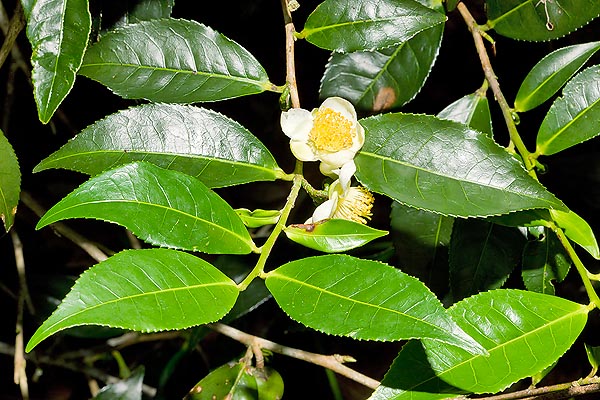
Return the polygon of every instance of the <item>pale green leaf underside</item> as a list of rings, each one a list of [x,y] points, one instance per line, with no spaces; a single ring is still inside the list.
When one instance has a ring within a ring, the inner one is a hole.
[[[489,356],[472,355],[458,348],[427,339],[422,341],[425,350],[416,342],[410,342],[402,350],[376,392],[384,393],[387,397],[375,395],[371,399],[436,399],[445,398],[440,393],[460,394],[467,393],[496,393],[522,378],[534,375],[555,362],[576,340],[585,325],[589,309],[585,306],[557,297],[524,291],[500,289],[480,294],[464,300],[451,307],[448,312],[458,324],[488,350]]]
[[[125,98],[144,98],[155,102],[188,103],[220,100],[263,92],[272,86],[264,69],[250,53],[238,44],[208,27],[193,21],[174,19],[158,19],[125,26],[105,35],[86,52],[80,73],[99,82],[113,90],[116,94]]]
[[[356,158],[357,170],[356,176],[367,188],[375,192],[384,194],[406,205],[446,215],[467,217],[497,215],[525,209],[538,208],[549,208],[564,209],[564,204],[526,173],[519,162],[487,136],[455,122],[436,118],[432,116],[396,113],[369,117],[360,121],[366,131],[366,140],[363,148]]]
[[[69,327],[92,324],[109,326],[145,332],[179,329],[216,321],[225,315],[233,306],[239,292],[234,282],[217,269],[205,261],[189,254],[167,249],[126,250],[94,266],[82,274],[58,308],[31,337],[26,350],[29,351],[47,337]]]
[[[581,216],[570,210],[566,211],[553,210],[551,212],[552,218],[559,227],[563,229],[566,236],[574,242],[582,247],[596,259],[600,259],[600,249],[594,233],[590,225]]]
[[[19,200],[20,194],[21,174],[17,158],[12,147],[0,129],[0,218],[6,231],[10,229],[14,221],[14,217]]]
[[[581,27],[600,15],[600,2],[594,0],[487,0],[488,20],[487,24],[500,34],[511,38],[532,41],[541,41],[559,38]]]
[[[474,353],[481,353],[479,345],[461,331],[447,315],[438,299],[419,281],[390,266],[374,261],[359,259],[345,255],[328,255],[292,261],[269,273],[266,279],[267,286],[282,309],[292,318],[314,329],[330,334],[369,340],[396,340],[425,337],[463,347]]]
[[[565,86],[562,96],[553,103],[539,129],[536,141],[537,148],[536,153],[546,155],[554,154],[587,140],[594,138],[600,134],[600,95],[600,65],[589,68],[579,73]]]
[[[592,55],[600,49],[600,42],[592,42],[565,47],[554,51],[546,56],[536,64],[528,74],[520,87],[515,100],[515,111],[522,112],[530,110],[538,106],[547,100],[557,92],[586,62]]]
[[[113,167],[135,161],[147,161],[164,168],[180,171],[197,178],[210,187],[220,187],[262,180],[274,180],[281,171],[268,149],[254,136],[237,122],[211,110],[191,106],[170,104],[146,104],[116,113],[88,127],[57,151],[42,161],[33,170],[37,172],[52,168],[64,168],[94,175]]]
[[[438,118],[450,120],[461,123],[492,137],[492,124],[488,100],[485,94],[479,91],[465,96],[452,103],[442,110],[437,116]]]
[[[246,228],[236,213],[226,202],[200,182],[194,178],[179,172],[166,170],[147,163],[136,162],[107,171],[90,179],[64,198],[47,212],[37,224],[37,229],[61,220],[75,218],[94,218],[116,223],[126,227],[142,239],[154,245],[217,254],[225,253],[244,254],[251,252],[255,247]]]
[[[91,28],[91,19],[87,0],[37,0],[30,9],[27,9],[28,19],[26,32],[32,48],[32,77],[34,92],[40,122],[47,123],[74,85],[76,74],[81,65]]]
[[[369,0],[357,0],[350,2],[345,2],[334,0],[326,0],[318,6],[308,18],[303,30],[299,33],[300,37],[319,47],[339,52],[349,52],[389,47],[406,41],[418,33],[433,26],[443,23],[446,19],[444,15],[424,6],[413,0],[405,0],[401,2],[390,0],[380,0],[375,4]]]

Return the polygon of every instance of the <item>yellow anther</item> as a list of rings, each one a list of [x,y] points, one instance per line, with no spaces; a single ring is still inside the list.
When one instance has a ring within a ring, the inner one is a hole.
[[[340,113],[328,108],[318,110],[314,119],[313,126],[309,134],[309,139],[317,150],[322,151],[335,152],[350,148],[353,142],[353,131],[352,122],[346,118]]]

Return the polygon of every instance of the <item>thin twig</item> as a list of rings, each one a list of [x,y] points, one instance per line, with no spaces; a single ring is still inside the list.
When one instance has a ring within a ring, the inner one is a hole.
[[[300,103],[296,79],[295,66],[295,36],[294,38],[295,31],[288,0],[281,0],[285,26],[286,52],[286,80],[288,85],[292,107],[296,108],[300,108]]]
[[[4,41],[0,50],[0,68],[8,56],[11,52],[14,46],[16,39],[21,31],[25,26],[25,20],[23,12],[20,1],[17,1],[16,7],[8,28],[5,34]]]
[[[25,60],[18,46],[14,45],[11,50],[12,54],[11,54],[14,61],[17,65],[26,75],[29,80],[31,80],[31,74],[28,63]],[[10,25],[10,20],[6,11],[1,1],[0,2],[0,28],[5,36],[8,34]],[[16,7],[20,7],[20,0],[19,3]]]
[[[50,225],[56,232],[65,237],[71,241],[82,249],[95,260],[99,262],[106,260],[109,257],[99,248],[97,244],[89,240],[65,225],[61,223],[55,223]],[[27,191],[21,191],[21,201],[29,208],[40,217],[46,213],[46,211]]]
[[[224,324],[220,323],[216,323],[207,325],[212,329],[239,342],[249,346],[258,346],[276,353],[309,362],[316,365],[322,366],[374,390],[381,383],[376,380],[360,373],[344,365],[343,362],[351,362],[355,361],[352,357],[339,355],[325,355],[313,353],[289,347],[246,333]]]
[[[14,228],[9,232],[13,243],[15,258],[15,262],[18,274],[20,287],[17,304],[16,332],[14,356],[14,382],[19,385],[21,391],[21,395],[24,400],[29,400],[29,392],[26,371],[26,362],[24,350],[23,316],[24,312],[24,306],[28,298],[28,304],[32,305],[29,296],[25,275],[25,266],[22,243]]]

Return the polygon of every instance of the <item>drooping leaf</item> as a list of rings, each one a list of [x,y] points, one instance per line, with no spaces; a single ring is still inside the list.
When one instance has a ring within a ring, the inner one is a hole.
[[[368,260],[363,260],[345,255],[328,255],[292,261],[268,273],[266,283],[280,307],[292,318],[314,329],[330,334],[370,340],[396,340],[427,337],[464,348],[474,353],[481,353],[479,345],[461,331],[447,315],[438,299],[419,281],[386,264]]]
[[[61,220],[73,218],[94,218],[116,223],[124,226],[142,239],[154,245],[217,254],[221,253],[244,254],[251,252],[255,247],[246,228],[233,209],[221,198],[196,179],[179,172],[166,170],[145,162],[137,162],[110,170],[90,179],[64,198],[47,212],[37,224],[37,229]]]
[[[540,127],[536,141],[537,146],[536,153],[546,155],[554,154],[587,140],[600,135],[600,127],[597,122],[600,118],[600,65],[589,68],[576,75],[564,88],[562,97],[558,98],[552,105]]]
[[[295,224],[284,228],[284,232],[289,239],[295,242],[316,250],[329,253],[334,253],[347,251],[361,246],[377,238],[387,235],[387,231],[379,230],[357,222],[341,219],[331,219],[323,222],[319,222],[312,224]]]
[[[298,33],[298,38],[304,38],[311,43],[319,47],[338,52],[350,52],[364,50],[372,50],[396,45],[406,41],[418,33],[441,23],[445,22],[445,16],[412,0],[395,1],[391,0],[380,0],[375,7],[370,0],[358,0],[351,2],[342,2],[335,0],[325,0],[309,16],[302,31]]]
[[[600,15],[600,2],[592,0],[486,0],[488,19],[487,26],[494,29],[501,35],[516,39],[532,41],[544,41],[559,38],[578,29]]]
[[[34,94],[40,122],[47,123],[74,85],[76,74],[81,65],[91,28],[91,19],[87,0],[37,0],[31,6],[27,13],[28,17],[26,33],[32,48],[32,79],[34,87]]]
[[[191,106],[168,104],[146,104],[116,113],[88,127],[57,151],[42,161],[33,170],[37,172],[52,168],[64,168],[94,175],[108,169],[134,161],[147,161],[164,168],[180,171],[197,178],[210,187],[220,187],[262,180],[273,180],[282,172],[272,155],[260,141],[237,122],[211,110]]]
[[[142,387],[145,369],[142,365],[133,372],[129,378],[115,383],[111,383],[102,388],[92,400],[142,400]]]
[[[20,195],[21,174],[18,161],[13,149],[2,131],[0,129],[0,218],[6,231],[12,227]]]
[[[105,85],[121,97],[134,99],[142,98],[157,102],[186,103],[220,100],[264,92],[272,86],[264,69],[250,53],[238,44],[208,27],[193,21],[174,19],[162,19],[147,21],[122,27],[105,35],[86,52],[80,73]]]
[[[570,210],[567,211],[551,210],[551,216],[558,226],[563,229],[566,236],[583,248],[596,259],[600,259],[600,250],[593,231],[590,226],[582,217]]]
[[[589,376],[593,376],[597,373],[600,362],[600,346],[590,346],[587,344],[585,344],[585,348],[588,359],[589,362],[592,368],[592,370]]]
[[[433,400],[468,393],[496,393],[522,378],[534,375],[555,362],[576,340],[585,325],[589,308],[558,297],[525,291],[500,289],[487,292],[468,298],[452,306],[448,312],[465,331],[482,343],[489,352],[489,356],[472,355],[459,348],[427,339],[422,340],[422,348],[418,342],[409,342],[400,353],[378,389],[371,398],[376,400],[391,399]]]
[[[568,273],[571,264],[568,256],[554,233],[550,229],[545,229],[545,235],[538,240],[528,242],[523,251],[523,259],[522,276],[525,286],[528,290],[546,294],[555,295],[555,289],[552,281],[562,282]]]
[[[561,48],[550,53],[537,63],[528,74],[520,87],[515,100],[515,111],[522,112],[530,110],[538,106],[543,103],[556,93],[587,61],[592,55],[600,49],[600,42],[590,42]]]
[[[279,219],[281,215],[281,210],[268,210],[260,209],[250,210],[245,208],[241,208],[235,210],[238,215],[242,220],[245,225],[250,228],[257,228],[268,225],[276,224]]]
[[[327,65],[320,89],[320,98],[326,98],[336,96],[344,98],[352,102],[357,108],[370,112],[379,112],[389,109],[400,107],[413,99],[422,87],[430,72],[438,53],[445,25],[441,24],[424,30],[400,45],[373,51],[360,51],[349,53],[333,53]],[[434,1],[424,0],[416,0],[427,7],[434,7]],[[443,7],[439,4],[437,10],[443,12]]]
[[[491,117],[488,100],[484,92],[477,91],[477,92],[467,95],[453,102],[438,114],[438,118],[450,120],[464,124],[474,129],[486,134],[491,137],[493,133]]]
[[[482,291],[499,288],[503,285],[512,271],[519,263],[526,240],[518,229],[502,226],[476,219],[457,219],[454,224],[449,251],[450,275],[450,283],[453,300],[457,301]]]
[[[431,116],[394,113],[365,118],[360,121],[366,132],[366,140],[363,148],[356,158],[357,171],[356,176],[369,190],[386,195],[406,205],[442,214],[465,217],[495,215],[532,208],[552,208],[563,209],[564,205],[535,180],[529,176],[520,163],[488,137],[461,124]]]
[[[112,326],[144,332],[164,330],[183,329],[197,325],[213,322],[224,316],[234,304],[239,292],[234,282],[207,262],[190,254],[168,249],[144,249],[123,251],[92,267],[82,274],[58,308],[36,331],[27,345],[26,351],[29,351],[47,337],[69,327],[90,324]]]

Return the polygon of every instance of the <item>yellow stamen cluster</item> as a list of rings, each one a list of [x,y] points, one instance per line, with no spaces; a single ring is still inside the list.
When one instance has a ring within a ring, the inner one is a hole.
[[[350,148],[353,142],[352,122],[346,118],[340,113],[329,108],[325,108],[317,111],[316,115],[314,119],[313,126],[309,134],[309,139],[317,150],[322,151],[335,152]]]
[[[371,211],[374,201],[374,195],[363,187],[359,186],[360,187],[350,187],[346,196],[340,198],[336,209],[332,217],[337,218],[351,220],[365,225],[372,215]]]

